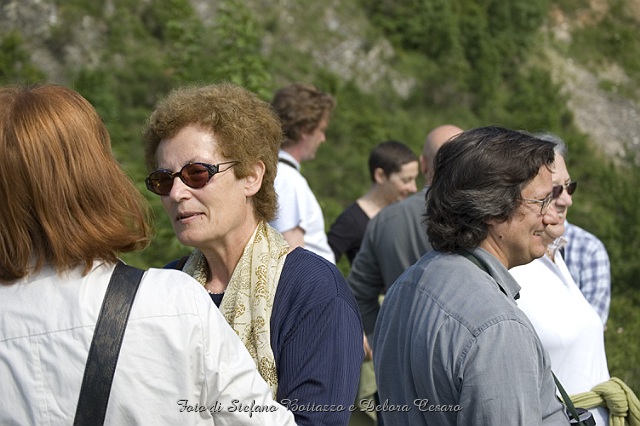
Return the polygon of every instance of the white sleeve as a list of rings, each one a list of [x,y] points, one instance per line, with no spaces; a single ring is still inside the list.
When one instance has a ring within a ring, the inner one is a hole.
[[[269,224],[282,233],[300,226],[305,214],[301,211],[301,207],[306,205],[300,198],[300,177],[297,171],[281,170],[280,166],[274,184],[277,195],[278,203],[277,217]]]
[[[290,411],[273,400],[270,388],[257,371],[255,363],[238,337],[215,306],[204,293],[201,304],[198,300],[198,309],[202,314],[204,335],[202,337],[203,346],[206,405],[211,413],[216,425],[295,425],[294,416]]]

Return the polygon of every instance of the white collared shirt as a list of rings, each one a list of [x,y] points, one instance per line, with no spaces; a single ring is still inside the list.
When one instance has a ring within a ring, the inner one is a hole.
[[[106,413],[105,424],[120,425],[146,424],[221,425],[293,425],[293,414],[272,400],[270,391],[244,346],[199,284],[182,272],[174,270],[149,269],[145,274],[135,299],[124,336]],[[85,364],[97,317],[114,265],[96,265],[86,276],[81,276],[81,267],[61,277],[46,265],[39,273],[10,285],[0,285],[0,424],[71,424],[75,414]],[[268,413],[256,412],[261,408],[276,411]]]
[[[584,297],[571,276],[561,255],[558,251],[554,257],[555,263],[546,255],[527,264],[510,269],[511,273],[521,286],[520,297],[517,301],[518,307],[523,310],[533,325],[543,345],[550,355],[552,369],[569,395],[590,391],[592,387],[610,379],[605,351],[603,325],[597,313]],[[603,408],[591,410],[598,425],[608,425],[607,413]]]
[[[328,243],[323,213],[321,208],[307,181],[299,171],[299,163],[289,154],[281,149],[279,157],[296,166],[295,168],[287,164],[280,162],[274,184],[278,199],[278,209],[276,219],[269,224],[282,233],[300,227],[304,232],[304,248],[317,254],[335,264],[335,256]]]

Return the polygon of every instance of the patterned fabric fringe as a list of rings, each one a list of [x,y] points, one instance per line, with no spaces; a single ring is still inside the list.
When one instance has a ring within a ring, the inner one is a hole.
[[[260,222],[246,247],[232,275],[220,307],[221,312],[227,321],[236,332],[254,360],[261,375],[270,386],[274,399],[276,398],[278,381],[274,357],[270,343],[270,321],[274,297],[285,260],[290,248],[280,233],[264,222]],[[204,285],[207,280],[207,264],[204,256],[197,248],[189,257],[182,270]]]

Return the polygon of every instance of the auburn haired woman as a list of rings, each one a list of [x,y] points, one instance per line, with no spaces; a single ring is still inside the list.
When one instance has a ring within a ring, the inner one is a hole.
[[[109,134],[93,107],[80,94],[61,86],[0,87],[0,273],[0,424],[73,424],[87,356],[100,308],[119,253],[144,248],[149,238],[145,201],[111,155]],[[293,424],[293,414],[272,400],[269,388],[259,374],[246,349],[195,280],[178,271],[151,269],[144,274],[128,320],[113,381],[105,419],[105,424],[247,424]],[[238,409],[238,404],[252,404],[271,408],[249,414]]]

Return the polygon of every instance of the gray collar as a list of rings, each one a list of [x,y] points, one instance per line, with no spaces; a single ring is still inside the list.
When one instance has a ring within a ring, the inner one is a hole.
[[[468,249],[466,251],[476,257],[484,267],[485,271],[494,279],[502,292],[510,298],[517,300],[519,297],[520,286],[517,282],[500,261],[488,252],[482,248],[478,247],[474,248]]]

